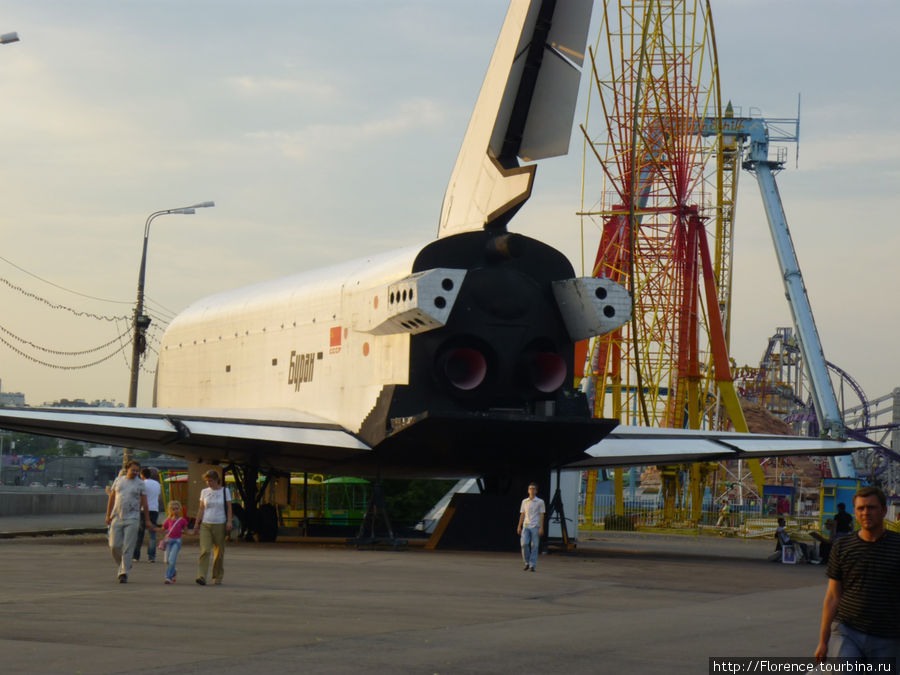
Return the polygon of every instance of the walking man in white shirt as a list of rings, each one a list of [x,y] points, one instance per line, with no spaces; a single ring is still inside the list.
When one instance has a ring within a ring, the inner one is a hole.
[[[544,522],[546,510],[544,501],[537,496],[538,486],[532,482],[528,488],[529,496],[522,501],[517,531],[519,535],[524,563],[523,571],[535,571],[539,552],[540,540],[544,532]]]
[[[145,520],[145,527],[152,529],[152,525],[147,517],[148,507],[144,482],[139,477],[140,463],[132,459],[126,467],[126,474],[117,478],[111,487],[106,514],[106,522],[109,526],[109,543],[112,555],[118,566],[118,583],[127,583],[127,577],[132,565],[132,556],[136,541],[141,515]]]

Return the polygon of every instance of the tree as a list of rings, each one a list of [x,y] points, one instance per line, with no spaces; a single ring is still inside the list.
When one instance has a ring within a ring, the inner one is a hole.
[[[61,456],[74,457],[83,457],[85,452],[86,447],[84,443],[76,441],[69,440],[63,442],[60,452]]]
[[[385,505],[392,523],[396,523],[401,526],[414,526],[456,482],[452,480],[434,480],[424,479],[402,480],[384,480]]]
[[[9,439],[15,444],[15,451],[9,450],[9,454],[40,456],[55,455],[59,453],[59,440],[54,438],[21,433],[13,433]]]

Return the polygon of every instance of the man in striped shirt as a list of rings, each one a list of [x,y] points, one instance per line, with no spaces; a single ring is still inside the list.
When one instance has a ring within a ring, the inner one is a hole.
[[[837,539],[833,544],[826,573],[829,578],[823,609],[819,643],[815,653],[816,660],[828,657],[849,658],[865,662],[883,659],[897,659],[900,654],[900,534],[885,529],[884,521],[887,509],[885,494],[878,487],[864,487],[854,495],[853,503],[859,531]]]

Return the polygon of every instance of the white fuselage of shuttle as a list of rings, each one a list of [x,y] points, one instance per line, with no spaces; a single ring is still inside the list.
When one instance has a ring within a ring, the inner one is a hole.
[[[154,403],[158,407],[225,408],[283,408],[312,411],[355,432],[385,384],[405,384],[408,378],[410,332],[375,335],[371,331],[372,318],[386,313],[389,303],[389,285],[409,276],[418,246],[206,297],[192,305],[175,319],[162,338]]]

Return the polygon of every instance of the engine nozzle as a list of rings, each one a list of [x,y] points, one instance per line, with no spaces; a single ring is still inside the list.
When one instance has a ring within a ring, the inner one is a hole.
[[[552,352],[537,352],[530,359],[528,363],[528,377],[533,387],[543,393],[551,393],[562,387],[567,375],[567,369],[565,361],[560,355]]]
[[[444,360],[443,369],[448,381],[456,388],[465,391],[473,390],[483,382],[487,373],[487,360],[482,352],[474,348],[468,347],[457,347],[448,352]]]

